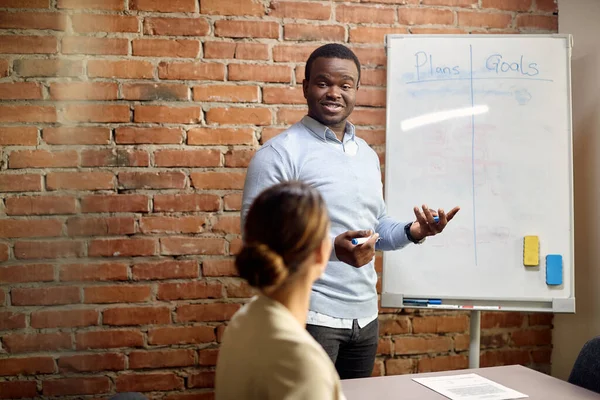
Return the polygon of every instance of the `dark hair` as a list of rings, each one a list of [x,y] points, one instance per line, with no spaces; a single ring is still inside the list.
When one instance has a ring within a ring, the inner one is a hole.
[[[310,73],[314,60],[320,57],[325,58],[336,58],[350,60],[354,61],[358,71],[358,83],[360,82],[361,70],[360,61],[352,50],[343,45],[335,43],[331,43],[322,46],[313,51],[306,62],[305,71],[305,79],[310,81]]]
[[[244,233],[244,244],[240,252],[236,257],[235,264],[240,276],[248,281],[250,285],[264,291],[277,287],[289,276],[295,273],[299,267],[322,242],[328,233],[329,219],[325,203],[317,190],[304,183],[293,181],[278,184],[265,190],[253,201],[246,218]]]

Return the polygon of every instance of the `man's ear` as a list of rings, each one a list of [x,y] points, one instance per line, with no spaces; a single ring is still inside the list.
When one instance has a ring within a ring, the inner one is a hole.
[[[307,95],[308,85],[309,84],[308,80],[304,79],[303,79],[302,83],[303,91],[304,98],[307,99]]]

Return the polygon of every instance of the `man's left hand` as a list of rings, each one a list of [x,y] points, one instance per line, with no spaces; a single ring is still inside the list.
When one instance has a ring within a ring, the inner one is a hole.
[[[417,220],[410,225],[410,234],[417,242],[428,236],[433,236],[443,231],[448,223],[456,214],[460,209],[460,207],[455,207],[447,213],[442,208],[437,211],[430,209],[427,205],[423,205],[422,210],[417,207],[414,208],[414,212]],[[437,223],[433,220],[436,215],[440,219]]]

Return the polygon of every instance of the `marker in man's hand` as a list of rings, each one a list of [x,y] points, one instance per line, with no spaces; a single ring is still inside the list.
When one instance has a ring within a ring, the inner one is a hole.
[[[368,236],[370,237],[354,238],[351,241],[353,245],[361,245],[365,243],[369,240],[370,240],[372,236]],[[376,242],[377,242],[382,239],[379,237]]]

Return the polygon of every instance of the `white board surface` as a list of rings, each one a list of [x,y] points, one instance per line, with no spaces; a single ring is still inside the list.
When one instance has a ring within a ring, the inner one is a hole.
[[[385,183],[385,196],[389,214],[399,219],[413,220],[412,208],[423,204],[448,210],[457,205],[462,209],[441,235],[429,238],[423,245],[410,245],[399,251],[384,252],[382,306],[401,307],[404,298],[425,298],[444,299],[443,304],[498,305],[507,310],[574,312],[575,302],[574,287],[572,153],[570,76],[571,37],[561,35],[387,35],[386,42],[388,60]],[[540,241],[539,266],[526,268],[523,263],[523,237],[536,234]],[[562,285],[547,285],[545,256],[558,253],[563,259]]]

